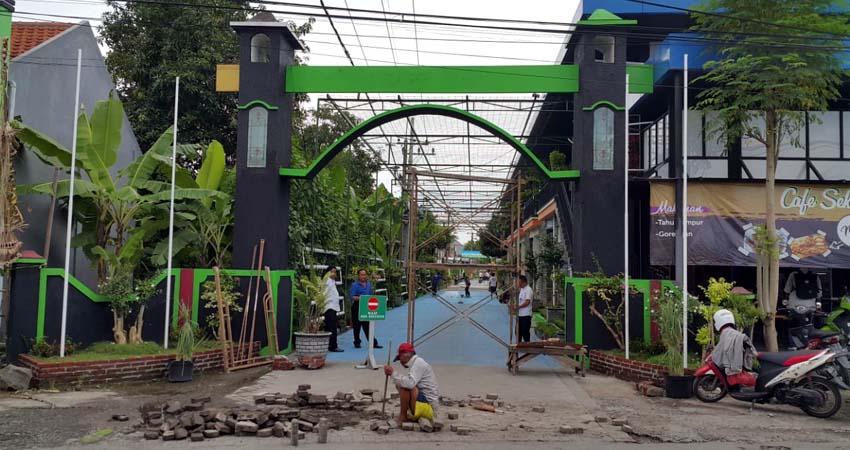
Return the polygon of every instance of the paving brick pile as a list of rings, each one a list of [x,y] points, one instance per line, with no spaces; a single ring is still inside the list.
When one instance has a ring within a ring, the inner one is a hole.
[[[175,400],[153,407],[149,405],[142,408],[142,428],[146,440],[160,439],[164,441],[181,440],[201,441],[226,435],[289,438],[295,440],[305,439],[306,433],[318,432],[320,441],[327,441],[327,429],[357,424],[361,416],[380,412],[363,412],[373,402],[372,393],[364,394],[365,390],[357,393],[338,392],[334,397],[310,393],[310,385],[300,385],[297,391],[290,395],[275,393],[254,395],[255,407],[225,408],[206,407],[211,398],[192,399],[187,405]]]

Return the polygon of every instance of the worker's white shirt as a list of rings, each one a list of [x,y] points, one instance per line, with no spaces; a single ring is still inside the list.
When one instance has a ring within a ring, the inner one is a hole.
[[[489,280],[489,287],[496,287],[497,285],[497,279],[495,276],[491,276]]]
[[[338,312],[341,310],[340,303],[340,297],[336,285],[336,280],[332,278],[328,277],[325,282],[324,293],[326,303],[325,306],[325,311],[332,309],[333,310]]]
[[[408,363],[408,374],[402,375],[394,372],[392,376],[394,383],[398,386],[405,389],[411,389],[416,386],[421,394],[423,394],[427,401],[432,407],[436,407],[439,402],[439,389],[435,374],[431,366],[423,359],[415,355]]]
[[[532,298],[533,294],[532,290],[530,286],[527,286],[519,290],[518,305],[523,303],[527,300],[529,301],[528,305],[524,307],[518,309],[518,317],[528,317],[532,316]]]

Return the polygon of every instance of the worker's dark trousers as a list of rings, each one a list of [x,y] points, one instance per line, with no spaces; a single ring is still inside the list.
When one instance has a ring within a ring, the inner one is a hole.
[[[369,333],[369,322],[361,322],[359,319],[359,301],[353,301],[352,304],[352,314],[351,312],[354,340],[354,345],[360,347],[361,343],[360,333],[362,328],[363,333],[367,340],[370,338]],[[373,346],[378,346],[377,340],[373,338]]]
[[[519,342],[530,342],[531,316],[519,316],[518,319],[518,325],[519,329],[518,334],[518,338]]]
[[[327,309],[324,314],[324,323],[325,331],[330,332],[331,334],[329,342],[329,350],[333,350],[337,349],[337,337],[339,325],[338,324],[338,318],[337,311],[331,309]]]

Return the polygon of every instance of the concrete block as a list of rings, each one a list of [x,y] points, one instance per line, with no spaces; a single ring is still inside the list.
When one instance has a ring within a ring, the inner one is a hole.
[[[545,407],[539,406],[537,406],[532,408],[532,412],[539,413],[545,413]]]
[[[424,418],[420,418],[418,422],[419,427],[421,431],[429,433],[434,431],[434,427],[432,423],[429,419]]]
[[[562,434],[583,434],[584,430],[583,428],[570,426],[560,426],[558,431]]]
[[[402,430],[405,431],[413,431],[414,429],[414,423],[410,422],[406,422],[402,423]]]
[[[458,425],[454,424],[451,424],[450,427],[450,431],[453,432],[457,432],[458,428],[459,428]]]
[[[162,437],[163,441],[171,441],[175,440],[175,431],[171,430],[169,430],[162,433]]]
[[[204,430],[203,434],[205,438],[216,438],[220,436],[220,432],[214,429],[210,429],[212,430]]]
[[[609,419],[607,418],[609,417],[601,416],[597,416],[593,419],[598,423],[607,423]]]
[[[298,390],[301,391],[308,391],[311,389],[311,385],[309,384],[301,384],[298,386]]]
[[[487,393],[489,394],[486,394],[486,399],[489,400],[496,400],[499,398],[498,394],[491,393]]]
[[[144,438],[147,440],[155,440],[159,439],[160,435],[161,434],[157,431],[148,431],[144,433]]]
[[[456,412],[448,412],[447,415],[448,419],[451,420],[457,420],[459,416],[460,415]]]
[[[615,426],[619,426],[628,425],[628,420],[623,418],[614,418],[616,419],[612,419],[611,423]]]
[[[265,428],[257,430],[256,435],[258,437],[264,438],[273,436],[273,428],[269,427],[270,428]]]
[[[373,431],[377,431],[380,426],[379,422],[375,421],[374,421],[370,423],[370,430]]]
[[[376,430],[378,434],[380,434],[385,435],[389,433],[390,429],[391,428],[387,425],[380,425]]]
[[[625,424],[621,426],[621,431],[623,431],[625,433],[630,434],[634,433],[634,429],[629,425]]]
[[[190,439],[192,442],[197,442],[204,441],[205,438],[203,433],[197,433],[197,432],[191,434]]]
[[[178,428],[174,430],[174,436],[175,440],[181,440],[186,439],[189,435],[188,431],[186,429],[182,428]]]
[[[257,432],[259,428],[257,424],[253,422],[249,421],[241,421],[237,423],[235,428],[236,432],[239,432],[253,434]]]
[[[457,435],[461,436],[465,436],[470,434],[472,430],[470,428],[466,427],[458,427],[456,433]]]

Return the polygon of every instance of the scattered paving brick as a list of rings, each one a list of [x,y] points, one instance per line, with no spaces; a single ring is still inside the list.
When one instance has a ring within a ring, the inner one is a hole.
[[[615,426],[619,426],[628,425],[628,420],[623,418],[614,418],[616,419],[612,419],[611,423]]]
[[[197,442],[204,441],[205,438],[203,433],[197,433],[197,432],[191,434],[190,439],[192,442]]]
[[[204,430],[203,434],[205,438],[216,438],[220,436],[220,432],[214,429],[206,429],[208,430]]]
[[[174,436],[175,440],[182,440],[187,438],[189,434],[187,430],[183,428],[178,428],[174,430]]]
[[[608,418],[604,416],[596,416],[594,420],[598,423],[604,423],[608,422]]]
[[[456,412],[448,412],[447,415],[448,419],[451,420],[457,420],[459,416],[460,415]]]
[[[466,427],[458,427],[457,432],[456,430],[457,435],[464,436],[469,435],[471,431],[471,429]]]
[[[532,408],[532,412],[539,413],[545,413],[545,407],[539,406]]]
[[[160,433],[157,431],[148,431],[144,433],[144,438],[147,440],[156,440],[160,438]]]
[[[273,428],[265,428],[261,429],[256,432],[256,436],[262,438],[271,437],[273,434]]]
[[[570,426],[560,426],[558,431],[562,434],[583,434],[584,430],[583,428]]]
[[[629,425],[625,424],[621,426],[621,430],[625,433],[630,434],[634,433],[634,429]]]
[[[498,394],[491,393],[487,393],[489,394],[486,394],[486,399],[489,400],[496,400],[499,398]]]
[[[125,422],[129,420],[129,417],[125,415],[121,414],[116,414],[112,416],[112,420],[121,422]]]

